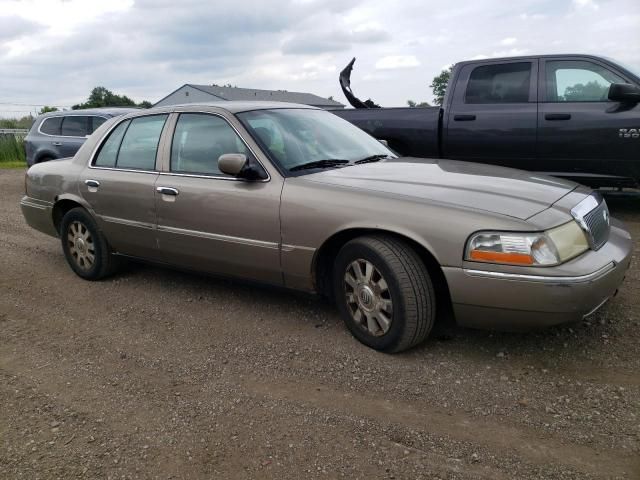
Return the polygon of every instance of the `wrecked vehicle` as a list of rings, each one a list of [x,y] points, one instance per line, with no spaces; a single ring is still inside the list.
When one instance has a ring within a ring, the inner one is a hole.
[[[427,158],[446,158],[493,164],[539,172],[576,181],[594,187],[640,187],[640,74],[609,59],[587,55],[547,55],[466,61],[454,65],[442,106],[422,108],[380,108],[371,100],[361,101],[351,92],[350,77],[355,59],[340,73],[340,84],[345,95],[354,108],[332,112],[351,122],[380,140],[385,140],[391,148],[402,155]]]

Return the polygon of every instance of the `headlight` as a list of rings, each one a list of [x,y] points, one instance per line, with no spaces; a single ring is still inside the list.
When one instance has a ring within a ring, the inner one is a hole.
[[[560,264],[584,252],[589,248],[586,236],[583,231],[574,220],[544,232],[530,233],[502,232],[480,232],[472,235],[467,244],[465,255],[465,259],[471,261],[517,265],[534,266],[548,266]]]

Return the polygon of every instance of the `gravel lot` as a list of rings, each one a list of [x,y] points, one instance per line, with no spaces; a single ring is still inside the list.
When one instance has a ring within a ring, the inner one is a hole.
[[[640,300],[638,250],[619,296],[585,322],[527,334],[507,334],[458,329],[451,340],[429,339],[422,347],[394,357],[372,351],[351,338],[332,307],[313,297],[137,264],[105,282],[90,283],[77,278],[66,265],[58,241],[28,228],[18,207],[23,188],[23,170],[0,171],[0,479],[137,478],[288,478],[559,479],[640,478]],[[626,222],[635,239],[640,238],[640,198],[609,200],[612,213]]]

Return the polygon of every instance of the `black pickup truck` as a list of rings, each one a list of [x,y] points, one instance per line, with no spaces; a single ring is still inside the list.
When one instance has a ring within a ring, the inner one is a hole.
[[[416,157],[457,159],[508,166],[568,178],[593,187],[640,187],[640,75],[612,60],[591,55],[548,55],[465,61],[453,67],[442,107],[412,108],[376,108],[372,101],[362,102],[350,91],[350,76],[353,60],[341,74],[341,84],[348,100],[358,108],[332,111],[337,115],[355,124],[403,155]]]

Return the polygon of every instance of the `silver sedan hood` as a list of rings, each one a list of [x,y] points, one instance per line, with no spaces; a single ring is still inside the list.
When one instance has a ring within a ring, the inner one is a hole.
[[[451,204],[461,207],[482,210],[522,219],[527,219],[548,208],[577,187],[576,183],[520,170],[462,161],[404,158],[389,160],[323,171],[302,177],[309,181],[367,190],[381,193]]]

